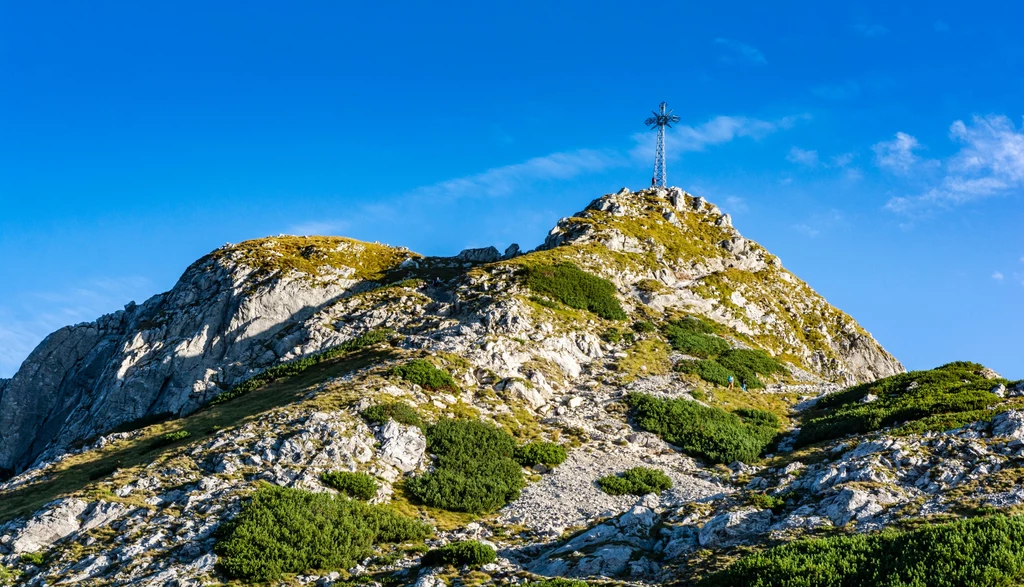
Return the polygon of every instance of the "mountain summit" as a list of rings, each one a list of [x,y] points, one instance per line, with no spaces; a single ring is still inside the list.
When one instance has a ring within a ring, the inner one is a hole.
[[[540,263],[572,263],[612,282],[627,313],[636,321],[682,312],[709,318],[733,331],[741,343],[782,358],[795,377],[809,381],[864,382],[903,371],[902,366],[850,317],[832,307],[760,245],[741,236],[718,207],[677,188],[623,191],[594,200],[584,211],[559,221],[538,251],[501,262],[495,250],[468,251],[455,258],[426,258],[404,249],[334,237],[282,237],[260,239],[222,247],[191,265],[172,290],[92,322],[66,327],[45,338],[10,381],[0,380],[0,469],[20,470],[44,453],[49,459],[85,440],[118,429],[190,414],[239,382],[268,367],[327,349],[370,329],[388,326],[425,348],[472,354],[471,360],[503,377],[529,377],[523,364],[546,361],[554,369],[553,388],[570,388],[580,376],[581,366],[604,355],[599,339],[607,325],[593,319],[577,324],[549,320],[550,311],[531,300],[515,271]],[[444,278],[443,285],[388,292],[372,292],[411,277]],[[491,338],[490,347],[506,348],[514,335],[536,341],[527,348],[480,352],[478,344]],[[560,347],[581,342],[581,348],[560,358]],[[550,324],[551,332],[536,329]]]
[[[909,373],[849,316],[831,306],[759,244],[742,237],[718,207],[676,188],[609,193],[558,223],[535,251],[471,249],[452,257],[426,257],[401,248],[337,237],[279,236],[226,245],[190,265],[172,290],[93,322],[60,329],[42,342],[14,377],[0,386],[0,583],[192,586],[230,584],[583,587],[586,583],[645,585],[797,585],[809,575],[834,584],[869,585],[884,581],[948,586],[1024,580],[1024,522],[1001,511],[1023,505],[1024,387],[970,361]],[[951,552],[958,552],[955,569],[935,575]]]

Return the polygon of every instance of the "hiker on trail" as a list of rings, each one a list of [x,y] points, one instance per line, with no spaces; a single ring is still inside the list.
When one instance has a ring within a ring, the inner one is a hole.
[[[734,387],[734,379],[733,375],[729,375],[728,378],[728,389],[733,389]]]
[[[741,387],[744,392],[748,391],[747,390],[747,384],[745,378],[743,379],[741,379]]]
[[[651,186],[654,187],[656,186],[656,176],[654,176],[652,177]]]

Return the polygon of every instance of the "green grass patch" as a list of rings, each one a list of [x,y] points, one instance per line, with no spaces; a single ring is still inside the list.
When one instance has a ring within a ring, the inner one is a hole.
[[[967,362],[954,362],[931,370],[910,372],[851,387],[844,391],[822,398],[802,426],[796,445],[803,446],[852,434],[859,434],[907,422],[901,429],[907,432],[923,432],[927,430],[943,430],[963,426],[970,418],[987,419],[985,409],[1001,401],[990,390],[1003,380],[986,379],[982,374],[983,365]],[[878,398],[866,403],[862,402],[869,394]]]
[[[377,494],[378,484],[374,477],[365,473],[341,471],[328,471],[321,474],[321,482],[347,496],[365,501],[371,500]]]
[[[238,384],[210,401],[208,405],[216,405],[226,402],[264,386],[273,381],[281,378],[299,374],[311,367],[326,361],[332,360],[356,350],[387,341],[394,337],[395,333],[389,329],[376,329],[368,332],[343,343],[320,352],[275,366],[271,367],[256,375]]]
[[[437,466],[434,471],[409,479],[405,488],[417,499],[426,505],[456,512],[481,513],[493,512],[518,497],[525,484],[521,466],[513,459],[516,444],[508,433],[491,424],[473,420],[443,418],[427,430],[428,450],[438,456]]]
[[[278,581],[285,574],[303,573],[311,570],[326,571],[347,569],[373,554],[375,544],[421,540],[432,534],[432,529],[422,522],[403,516],[384,506],[374,506],[334,495],[266,485],[262,485],[242,508],[238,517],[226,525],[216,546],[220,566],[230,577],[251,582]]]
[[[610,495],[621,495],[630,494],[642,496],[651,493],[658,493],[671,488],[673,484],[670,478],[661,470],[643,467],[634,467],[618,475],[610,475],[598,479],[597,483],[601,490]]]
[[[626,318],[626,314],[615,295],[616,289],[611,282],[582,270],[574,264],[568,262],[551,265],[535,265],[526,268],[526,286],[537,294],[548,296],[572,308],[587,310],[603,318],[614,320],[622,320]]]
[[[741,409],[734,412],[728,412],[720,408],[704,406],[695,402],[681,399],[664,399],[634,392],[627,395],[627,401],[632,409],[637,425],[643,429],[657,434],[667,441],[678,446],[687,454],[715,463],[730,463],[735,461],[754,462],[773,441],[778,432],[778,417],[771,413],[755,409]]]
[[[451,543],[440,548],[430,550],[422,557],[422,564],[426,566],[437,566],[450,565],[458,567],[466,566],[475,567],[494,562],[497,557],[496,551],[490,546],[477,541],[470,540]]]
[[[923,587],[1002,586],[1019,585],[1024,578],[1024,520],[1019,517],[991,516],[935,525],[909,531],[888,530],[878,534],[845,536],[797,541],[743,557],[724,570],[708,576],[698,583],[699,587],[733,587],[741,584],[750,587]]]
[[[564,448],[560,445],[555,443],[543,441],[536,441],[517,447],[514,452],[514,457],[517,462],[526,467],[531,467],[535,465],[542,464],[548,466],[556,466],[561,464],[567,459],[567,454]]]
[[[420,386],[424,389],[430,391],[458,391],[458,387],[451,374],[444,370],[438,368],[432,363],[425,359],[415,359],[405,364],[394,367],[391,372],[406,381]]]
[[[416,409],[409,405],[400,401],[395,401],[376,405],[366,409],[359,414],[371,424],[385,425],[388,420],[393,420],[401,424],[418,427],[425,430],[426,426]]]

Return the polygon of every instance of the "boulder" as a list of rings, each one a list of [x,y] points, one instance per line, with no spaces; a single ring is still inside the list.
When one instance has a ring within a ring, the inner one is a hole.
[[[519,245],[514,243],[507,248],[501,258],[505,260],[513,258],[518,256],[522,254]]]
[[[768,510],[760,510],[752,508],[745,508],[716,516],[706,523],[701,529],[698,536],[699,545],[706,548],[716,548],[732,546],[749,541],[759,536],[767,531],[771,523],[772,512]]]
[[[1024,440],[1024,411],[1016,410],[1011,410],[994,416],[991,422],[992,428],[992,435],[996,437],[1005,437],[1020,440]]]
[[[381,443],[380,452],[380,458],[394,466],[404,473],[416,470],[422,463],[426,447],[426,440],[421,430],[414,426],[408,426],[389,420],[381,429],[378,434]]]
[[[495,262],[501,259],[501,256],[495,247],[491,246],[483,248],[472,248],[461,251],[455,258],[460,261],[478,263],[486,263]]]

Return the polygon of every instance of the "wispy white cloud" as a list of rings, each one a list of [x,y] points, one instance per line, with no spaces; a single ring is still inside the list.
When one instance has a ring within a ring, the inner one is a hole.
[[[890,34],[890,30],[884,26],[879,24],[863,23],[850,25],[851,30],[864,36],[869,38],[878,37]]]
[[[446,199],[472,197],[498,197],[510,195],[528,185],[542,181],[571,179],[584,174],[600,172],[615,167],[627,165],[629,161],[617,152],[584,149],[579,151],[557,153],[531,159],[521,163],[492,168],[478,174],[448,180],[415,190],[409,195],[416,197],[442,198]]]
[[[910,213],[930,208],[957,205],[989,197],[1018,193],[1024,189],[1024,127],[1018,129],[1008,117],[999,115],[974,116],[969,124],[957,119],[950,127],[950,139],[961,144],[960,150],[940,164],[944,172],[931,188],[927,188],[921,195],[894,197],[885,206],[892,211]]]
[[[817,150],[807,150],[794,146],[790,150],[786,157],[787,161],[801,165],[811,167],[816,167],[819,163],[819,156]]]
[[[675,156],[679,153],[704,151],[707,147],[719,145],[730,142],[738,138],[748,138],[759,140],[773,133],[791,128],[798,122],[811,119],[809,114],[801,114],[773,120],[767,120],[741,116],[717,116],[700,125],[694,126],[687,125],[674,127],[668,130],[666,142],[670,143],[669,156]],[[648,160],[653,156],[655,145],[655,133],[648,131],[632,135],[636,145],[630,152],[634,159]]]
[[[899,174],[908,174],[917,165],[923,161],[914,151],[922,148],[919,142],[914,136],[901,132],[897,132],[894,139],[877,143],[871,147],[875,154],[875,162],[880,168]],[[928,161],[929,165],[936,164],[936,161]]]
[[[724,38],[716,38],[713,42],[725,48],[727,52],[720,57],[722,61],[731,63],[734,62],[741,62],[758,65],[764,65],[768,62],[762,52],[755,47],[736,40]]]
[[[1004,276],[1001,272],[997,271],[991,275],[991,276],[993,280],[1000,281],[1000,282],[1004,280]]]

